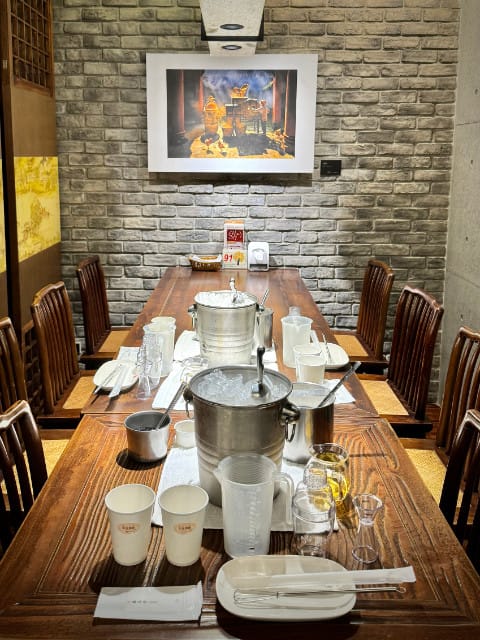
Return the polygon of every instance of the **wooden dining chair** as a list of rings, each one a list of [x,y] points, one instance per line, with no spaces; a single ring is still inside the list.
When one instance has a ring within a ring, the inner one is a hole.
[[[444,309],[433,297],[424,291],[407,285],[403,290],[397,303],[390,355],[386,376],[363,374],[359,376],[366,391],[379,414],[387,419],[400,436],[414,436],[423,435],[433,427],[426,414],[429,387],[435,344]]]
[[[388,364],[384,354],[384,339],[390,296],[395,276],[391,267],[379,260],[369,259],[365,272],[360,299],[356,330],[336,329],[333,332],[338,343],[347,353],[351,359],[362,363],[358,371],[372,373],[383,373]]]
[[[26,400],[19,400],[12,405],[8,411],[0,415],[0,473],[2,489],[0,493],[0,539],[2,550],[6,549],[42,488],[47,478],[47,472],[41,439],[30,406]]]
[[[13,325],[9,317],[0,318],[0,412],[4,412],[18,400],[27,400],[27,392],[22,355]]]
[[[75,427],[80,420],[81,410],[94,389],[93,378],[94,371],[81,371],[79,367],[70,299],[64,283],[60,281],[55,284],[49,284],[35,294],[31,307],[33,322],[38,343],[44,406],[44,412],[36,417],[40,426],[57,427]]]
[[[458,539],[465,547],[467,553],[478,572],[480,572],[480,504],[478,498],[480,475],[480,411],[471,409],[467,411],[452,444],[439,506]]]
[[[435,439],[418,439],[408,438],[403,440],[404,446],[426,485],[428,486],[435,498],[439,500],[439,496],[445,475],[446,468],[454,439],[467,410],[472,409],[480,409],[480,332],[476,332],[467,327],[461,327],[458,332],[451,351],[446,376],[443,397],[441,402],[439,419]]]
[[[85,352],[81,355],[80,360],[89,369],[95,369],[108,360],[115,358],[117,351],[124,341],[129,331],[127,327],[112,327],[110,317],[105,282],[104,272],[98,254],[86,258],[79,263],[76,271],[82,304],[85,341]]]

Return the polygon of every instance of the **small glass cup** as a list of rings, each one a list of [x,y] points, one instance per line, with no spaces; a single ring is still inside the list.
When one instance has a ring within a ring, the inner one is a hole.
[[[378,557],[378,552],[373,525],[376,516],[383,505],[381,499],[377,496],[373,494],[358,494],[353,499],[353,504],[359,519],[356,538],[352,551],[352,555],[361,562],[366,564],[370,564],[376,561]]]
[[[188,384],[192,377],[197,373],[208,368],[208,359],[202,356],[193,356],[185,359],[182,363],[183,368],[181,375],[181,381]]]
[[[325,472],[329,484],[336,504],[336,509],[337,517],[342,518],[346,518],[350,513],[350,504],[349,495],[350,483],[348,465],[348,453],[346,449],[340,445],[335,443],[326,443],[322,444],[314,444],[310,449],[311,457],[307,464],[307,468],[314,470],[317,469]]]

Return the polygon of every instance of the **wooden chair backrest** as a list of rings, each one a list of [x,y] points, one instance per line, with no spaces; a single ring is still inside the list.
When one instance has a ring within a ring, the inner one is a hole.
[[[17,337],[10,318],[5,317],[0,319],[0,412],[4,412],[18,400],[27,400],[27,393],[23,361]]]
[[[446,472],[439,506],[460,542],[466,542],[466,551],[475,566],[477,571],[480,572],[480,505],[478,501],[478,494],[480,475],[480,412],[476,410],[468,410],[458,430],[453,442]],[[472,525],[471,521],[472,502],[476,507]],[[460,509],[458,505],[461,490]]]
[[[395,276],[393,270],[386,264],[380,261],[372,259],[368,261],[364,277],[360,301],[356,332],[361,336],[376,358],[383,359],[385,330],[390,296]]]
[[[0,474],[3,478],[6,490],[6,496],[0,491],[0,538],[3,550],[8,545],[39,493],[47,478],[47,473],[43,449],[39,433],[28,402],[24,400],[19,400],[6,412],[0,415]]]
[[[70,300],[64,283],[60,281],[55,284],[49,284],[36,293],[31,306],[31,310],[39,349],[42,383],[44,392],[45,412],[53,413],[56,405],[74,378],[79,372],[78,358],[76,349],[74,327]]]
[[[387,377],[397,393],[416,419],[422,420],[425,416],[435,344],[437,335],[444,309],[432,296],[421,290],[407,285],[403,289],[396,308],[395,319]]]
[[[87,354],[92,354],[96,352],[110,331],[111,327],[109,315],[109,310],[103,269],[100,262],[99,256],[90,256],[79,263],[76,271],[79,287],[82,305],[85,337],[85,350]]]
[[[467,327],[461,327],[456,337],[451,353],[447,371],[436,439],[436,444],[443,449],[449,456],[455,435],[468,409],[480,409],[480,333],[474,331]]]

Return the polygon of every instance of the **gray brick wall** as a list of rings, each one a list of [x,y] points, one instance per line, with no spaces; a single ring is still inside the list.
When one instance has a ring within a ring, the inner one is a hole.
[[[319,54],[314,173],[310,176],[234,175],[150,175],[147,170],[145,52],[208,52],[207,44],[200,41],[199,6],[197,0],[53,0],[56,95],[62,219],[63,275],[73,299],[78,333],[82,335],[79,299],[73,270],[86,254],[99,253],[106,271],[112,319],[116,324],[130,324],[167,266],[187,264],[186,254],[221,251],[224,218],[244,218],[250,240],[270,241],[273,264],[298,267],[310,292],[332,326],[354,327],[364,267],[369,256],[387,261],[397,271],[387,330],[391,331],[397,295],[406,282],[419,286],[442,299],[443,295],[455,99],[459,0],[265,0],[265,41],[257,46],[257,53],[315,53]],[[320,178],[320,159],[342,159],[343,172],[339,178]],[[439,361],[435,358],[432,397],[436,392]]]

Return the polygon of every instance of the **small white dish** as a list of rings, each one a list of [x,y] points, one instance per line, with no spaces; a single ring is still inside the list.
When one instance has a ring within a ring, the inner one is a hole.
[[[333,370],[340,369],[344,367],[350,362],[350,358],[344,349],[340,346],[334,343],[328,343],[328,349],[330,356],[329,360],[324,344],[320,343],[321,351],[325,356],[326,360],[325,369],[328,370]]]
[[[175,440],[176,444],[184,448],[191,448],[195,446],[195,437],[194,420],[183,420],[176,423],[174,427],[175,429]]]
[[[96,372],[93,378],[93,382],[97,388],[99,387],[106,391],[111,391],[113,388],[123,368],[127,369],[121,388],[121,391],[125,391],[131,387],[137,382],[138,378],[135,365],[130,362],[118,360],[112,360],[104,363]]]
[[[339,593],[317,594],[302,598],[303,608],[298,597],[282,596],[274,602],[275,606],[264,607],[239,605],[234,601],[234,592],[239,586],[242,577],[258,578],[259,589],[265,585],[265,579],[272,575],[305,574],[316,572],[346,571],[340,564],[328,559],[309,556],[285,555],[259,555],[239,557],[224,564],[218,572],[216,582],[216,591],[219,602],[229,612],[240,617],[258,620],[281,620],[285,621],[306,620],[323,620],[336,618],[346,614],[354,607],[357,595],[350,593]],[[317,576],[316,583],[321,587]],[[288,585],[294,587],[294,581]]]

